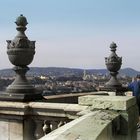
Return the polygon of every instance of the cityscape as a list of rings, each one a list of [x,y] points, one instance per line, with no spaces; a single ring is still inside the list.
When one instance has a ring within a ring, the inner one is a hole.
[[[107,1],[83,0],[73,0],[69,1],[61,0],[24,1],[20,2],[16,0],[6,0],[0,2],[0,32],[1,30],[0,43],[1,47],[0,52],[0,135],[0,140],[140,140],[140,77],[139,50],[140,42],[139,38],[140,34],[140,20],[139,16],[140,10],[140,2],[136,0],[132,1],[128,0]]]
[[[107,81],[109,80],[110,76],[108,71],[106,70],[108,69],[88,70],[79,69],[65,68],[60,68],[53,67],[49,68],[31,68],[31,69],[27,75],[28,76],[28,80],[39,90],[41,90],[43,95],[49,95],[75,93],[86,92],[90,92],[99,90],[100,87],[104,86]],[[0,90],[3,91],[7,88],[6,87],[12,83],[15,77],[15,73],[11,70],[9,69],[5,69],[7,70],[1,70],[0,73],[1,78],[0,79]],[[131,82],[132,78],[139,74],[140,72],[134,70],[130,68],[128,68],[120,71],[120,73],[118,77],[121,82],[124,86],[126,86]]]

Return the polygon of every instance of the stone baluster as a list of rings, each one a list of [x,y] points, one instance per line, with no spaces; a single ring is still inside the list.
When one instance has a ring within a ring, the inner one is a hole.
[[[35,122],[35,128],[34,135],[35,139],[39,139],[44,136],[43,125],[43,121],[41,120],[34,120]]]
[[[51,122],[52,126],[52,131],[58,128],[59,121],[53,121]]]
[[[58,128],[64,125],[65,124],[67,123],[64,121],[60,121],[58,125]]]
[[[51,126],[51,124],[49,120],[45,120],[44,123],[43,129],[44,135],[45,135],[51,132],[52,131]]]

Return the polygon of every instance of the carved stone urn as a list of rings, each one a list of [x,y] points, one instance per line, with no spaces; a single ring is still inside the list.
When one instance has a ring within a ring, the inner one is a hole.
[[[29,65],[32,61],[34,57],[35,51],[35,41],[30,41],[25,34],[26,26],[28,23],[26,17],[25,17],[22,15],[20,15],[16,20],[16,22],[15,22],[17,26],[16,28],[18,32],[18,33],[15,38],[11,41],[12,40],[7,40],[7,51],[8,57],[10,61],[15,67],[13,68],[16,73],[16,77],[12,84],[7,87],[6,92],[5,94],[1,95],[6,100],[24,101],[28,101],[40,99],[42,98],[41,94],[36,92],[35,88],[31,85],[29,83],[25,75],[26,73],[29,69],[27,65]],[[1,96],[0,98],[2,98]]]
[[[111,53],[109,57],[105,57],[105,63],[107,68],[110,72],[110,76],[111,76],[110,80],[105,84],[105,88],[109,90],[117,91],[122,89],[122,86],[120,82],[118,81],[117,76],[118,72],[121,67],[122,63],[122,57],[118,57],[116,53],[116,50],[117,46],[114,42],[110,45],[111,51]]]

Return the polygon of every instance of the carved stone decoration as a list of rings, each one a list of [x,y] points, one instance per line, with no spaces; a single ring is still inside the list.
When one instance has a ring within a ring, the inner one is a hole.
[[[107,68],[110,72],[110,76],[111,76],[110,80],[105,84],[105,88],[109,90],[116,91],[120,91],[122,88],[122,86],[120,82],[118,81],[117,76],[118,72],[121,67],[122,63],[122,57],[118,57],[116,53],[116,50],[117,46],[114,42],[110,45],[111,51],[111,53],[109,57],[105,57],[105,63]]]
[[[16,22],[15,22],[17,26],[16,28],[18,32],[18,33],[13,40],[7,40],[7,51],[8,57],[11,63],[16,66],[12,69],[16,72],[16,77],[13,83],[7,87],[6,92],[6,93],[0,95],[0,99],[7,100],[24,101],[28,101],[35,100],[43,98],[42,97],[40,93],[36,93],[36,91],[34,87],[28,83],[28,80],[27,80],[25,75],[26,73],[29,69],[27,65],[29,65],[32,61],[34,57],[35,51],[35,41],[30,41],[26,35],[25,34],[26,26],[28,23],[26,17],[25,17],[22,15],[20,15],[16,20]]]

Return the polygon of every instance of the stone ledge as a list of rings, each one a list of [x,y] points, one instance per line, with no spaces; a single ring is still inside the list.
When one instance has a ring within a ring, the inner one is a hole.
[[[60,117],[68,117],[70,119],[74,119],[78,117],[77,113],[84,110],[88,108],[88,106],[81,106],[78,104],[72,104],[56,103],[48,103],[34,102],[30,102],[29,105],[32,109],[33,110],[32,115],[38,114],[39,115],[45,116]]]
[[[41,116],[50,117],[62,117],[62,118],[66,117],[70,119],[74,119],[78,117],[77,113],[82,111],[88,108],[88,106],[81,106],[78,104],[65,104],[55,103],[37,102],[28,102],[24,103],[20,102],[4,101],[0,101],[0,116],[5,115],[15,115],[20,117],[27,115]]]
[[[17,115],[21,116],[27,114],[28,110],[29,112],[29,107],[28,103],[17,102],[9,101],[0,101],[0,114],[11,115]]]
[[[93,108],[100,109],[105,109],[120,110],[126,110],[132,106],[136,104],[136,100],[135,97],[129,96],[101,96],[91,95],[87,95],[89,96],[85,96],[79,97],[78,101],[80,106],[81,105],[92,106]]]

